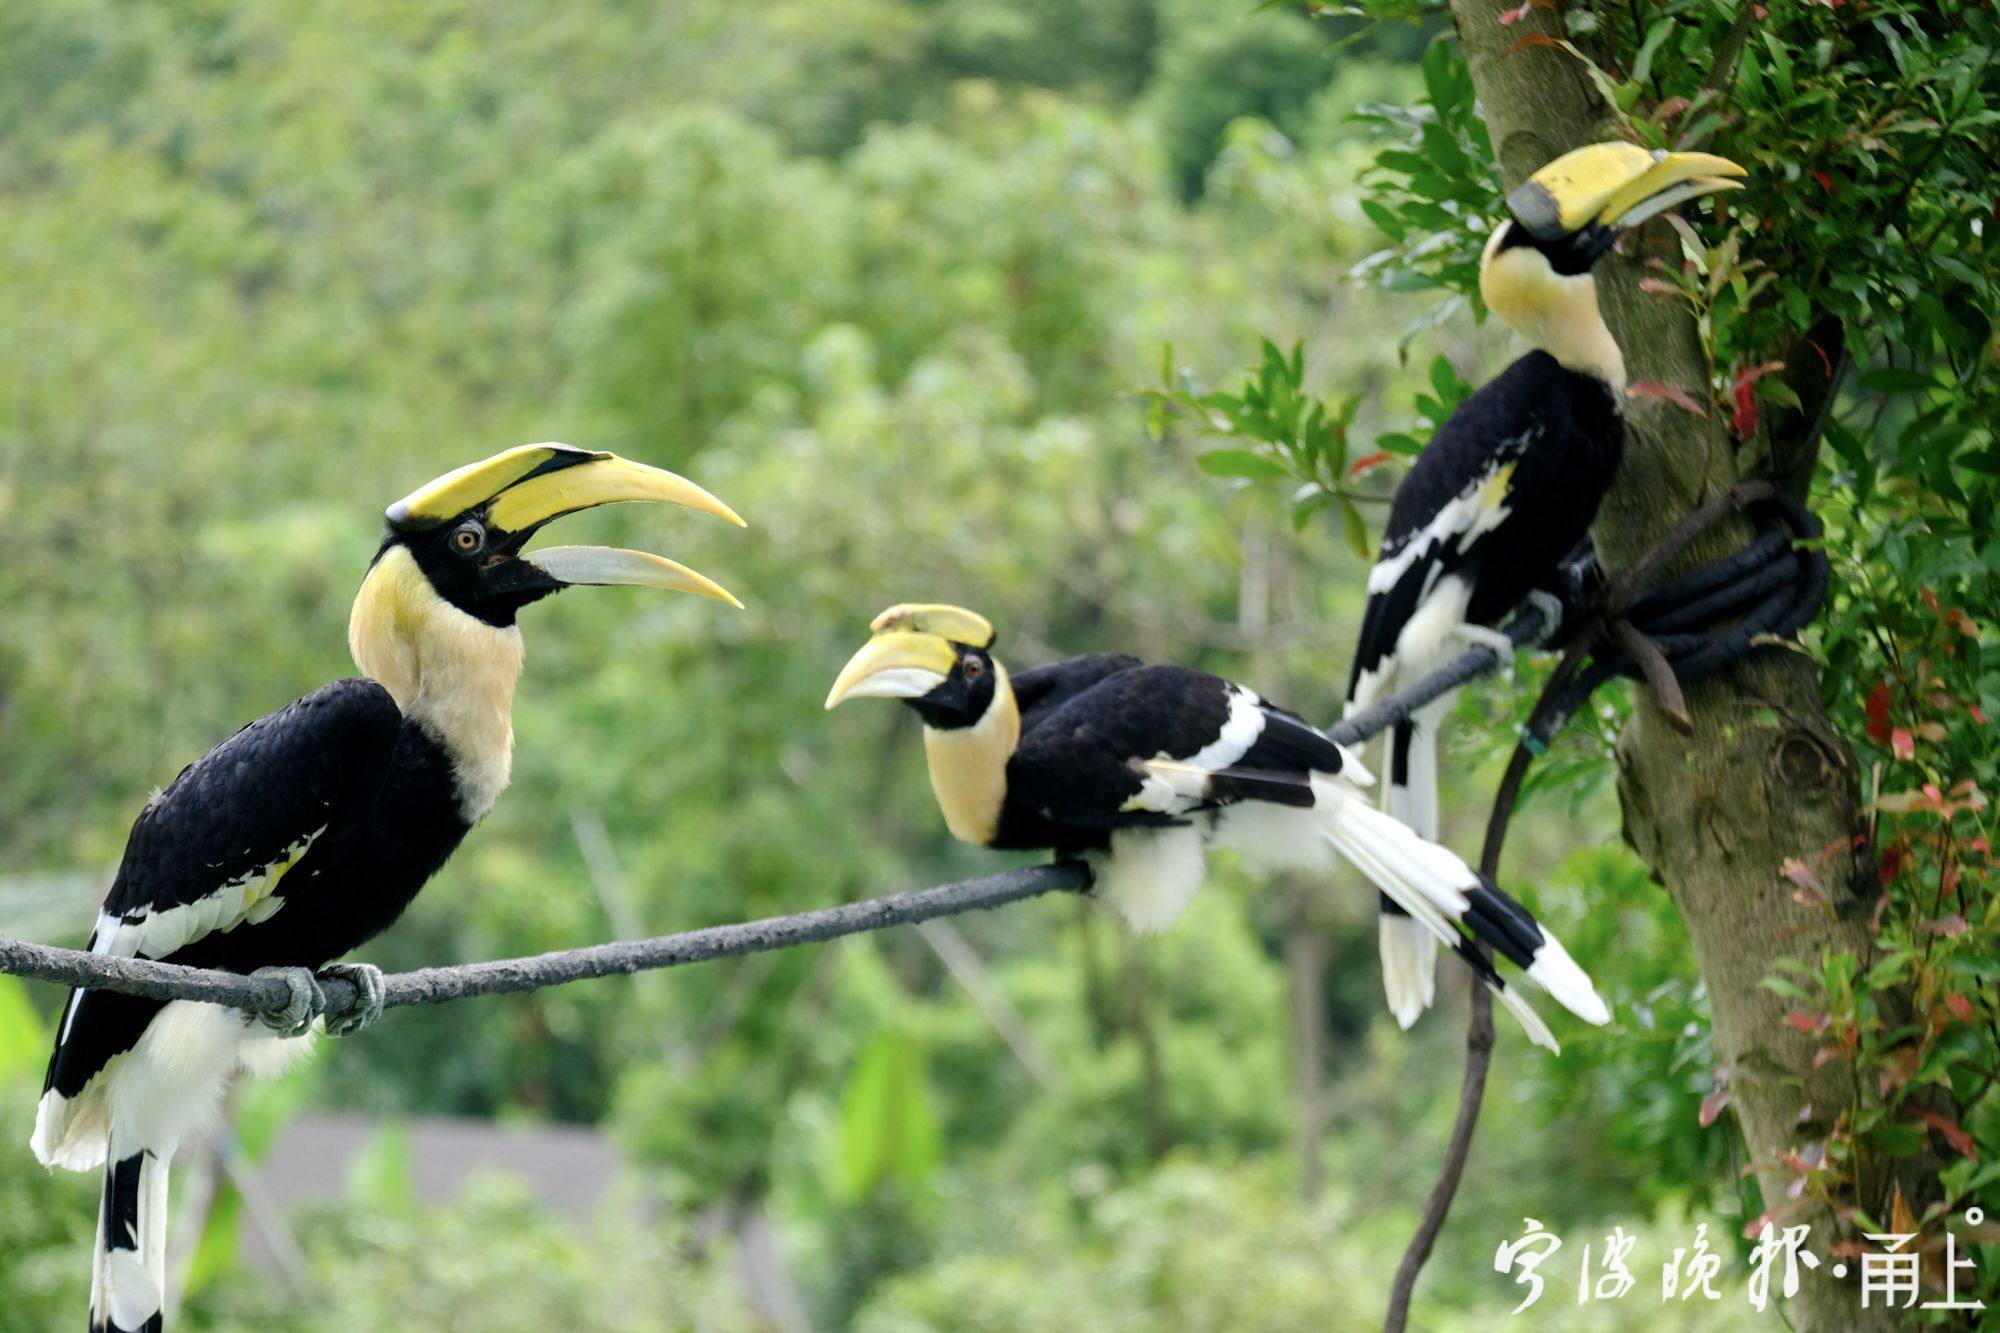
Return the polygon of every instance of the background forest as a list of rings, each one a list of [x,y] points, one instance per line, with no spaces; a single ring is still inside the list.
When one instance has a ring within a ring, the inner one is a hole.
[[[803,909],[997,869],[944,834],[903,709],[820,710],[828,684],[876,610],[895,600],[957,600],[991,614],[1011,663],[1115,646],[1213,668],[1329,722],[1340,710],[1368,543],[1397,466],[1364,468],[1359,508],[1305,503],[1149,391],[1236,384],[1265,339],[1302,350],[1306,387],[1334,404],[1345,461],[1407,451],[1456,398],[1515,354],[1507,335],[1424,285],[1467,255],[1421,244],[1460,180],[1365,209],[1357,181],[1470,107],[1456,48],[1431,42],[1440,22],[1369,23],[1199,0],[852,0],[156,6],[49,0],[0,15],[0,648],[0,934],[80,944],[143,795],[244,721],[351,669],[343,627],[385,503],[445,469],[515,443],[556,438],[685,471],[747,516],[748,533],[650,511],[570,519],[564,538],[648,545],[716,576],[748,609],[613,590],[561,598],[530,611],[513,789],[406,917],[365,954],[386,970],[494,958]],[[988,916],[671,972],[396,1013],[280,1082],[242,1090],[228,1137],[175,1172],[183,1327],[549,1329],[1342,1329],[1371,1326],[1432,1178],[1457,1095],[1462,989],[1405,1035],[1381,1004],[1372,895],[1356,883],[1253,883],[1227,867],[1178,930],[1136,943],[1088,901],[1041,900]],[[1508,879],[1595,976],[1617,1016],[1601,1031],[1558,1018],[1559,1059],[1506,1026],[1466,1184],[1420,1293],[1423,1329],[1477,1328],[1520,1298],[1491,1258],[1529,1214],[1581,1246],[1625,1226],[1648,1328],[1750,1327],[1734,1290],[1719,1309],[1654,1304],[1650,1274],[1699,1224],[1738,1262],[1740,1142],[1721,1105],[1700,982],[1675,910],[1620,841],[1606,747],[1626,704],[1614,686],[1539,767],[1510,845]],[[25,1149],[57,992],[0,977],[0,1329],[68,1327],[82,1314],[96,1180],[44,1173]],[[589,1129],[619,1154],[617,1186],[581,1221],[501,1169],[444,1198],[413,1186],[412,1127],[438,1117]],[[263,1156],[299,1116],[369,1117],[341,1198],[283,1216],[256,1184]],[[1446,761],[1447,840],[1470,852],[1513,730],[1514,690],[1468,690]],[[1538,1328],[1631,1328],[1633,1312],[1546,1297]]]

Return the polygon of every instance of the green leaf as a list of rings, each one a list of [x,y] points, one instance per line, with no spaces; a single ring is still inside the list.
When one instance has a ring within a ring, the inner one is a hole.
[[[182,1300],[193,1296],[236,1268],[238,1254],[238,1220],[242,1211],[242,1198],[232,1183],[225,1179],[218,1182],[182,1281]]]
[[[395,1215],[406,1215],[414,1211],[416,1199],[412,1181],[411,1153],[407,1124],[393,1120],[379,1128],[349,1161],[346,1174],[346,1191],[353,1200],[369,1208]]]
[[[1345,537],[1350,548],[1363,561],[1371,559],[1371,551],[1368,528],[1364,519],[1355,505],[1344,496],[1339,499]]]
[[[1664,41],[1672,34],[1676,25],[1675,20],[1670,17],[1657,20],[1649,27],[1646,38],[1640,49],[1632,67],[1631,78],[1634,83],[1643,83],[1648,79],[1654,59]]]
[[[17,977],[0,974],[0,1081],[19,1074],[32,1072],[48,1059],[49,1037],[28,996],[25,984]]]
[[[1457,81],[1454,77],[1454,66],[1462,57],[1457,48],[1443,40],[1433,40],[1422,59],[1422,72],[1429,101],[1442,112],[1451,109],[1458,100]]]
[[[1200,455],[1197,461],[1203,470],[1213,476],[1224,478],[1244,478],[1262,480],[1281,479],[1289,475],[1281,464],[1264,455],[1245,450],[1215,450]]]
[[[838,1135],[836,1193],[844,1202],[858,1202],[892,1179],[906,1186],[919,1185],[933,1172],[941,1155],[939,1126],[927,1092],[923,1053],[914,1038],[898,1031],[879,1032],[865,1047],[844,1092]]]

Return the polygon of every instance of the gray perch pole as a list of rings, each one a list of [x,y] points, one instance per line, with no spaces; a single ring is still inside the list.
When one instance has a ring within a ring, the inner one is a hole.
[[[474,996],[529,991],[552,985],[770,951],[995,907],[1057,891],[1080,891],[1090,886],[1090,871],[1081,862],[1021,867],[997,875],[794,914],[626,942],[614,942],[514,959],[425,969],[384,977],[384,1007],[441,1003]],[[163,1000],[186,999],[213,1002],[253,1012],[282,1012],[291,999],[290,989],[279,979],[96,954],[0,937],[0,973]],[[1406,690],[1332,726],[1327,734],[1343,745],[1358,745],[1440,696],[1499,666],[1498,653],[1482,644]],[[359,998],[351,982],[329,977],[321,982],[328,1015],[342,1014]],[[1543,635],[1542,614],[1528,609],[1505,629],[1517,647]]]

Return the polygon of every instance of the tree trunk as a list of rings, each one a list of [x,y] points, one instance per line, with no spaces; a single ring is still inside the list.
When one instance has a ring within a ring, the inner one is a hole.
[[[1865,963],[1873,945],[1866,925],[1875,896],[1853,757],[1822,709],[1812,663],[1802,655],[1773,649],[1686,690],[1694,734],[1684,737],[1668,726],[1644,690],[1617,751],[1625,837],[1663,883],[1686,922],[1707,987],[1718,1055],[1767,1203],[1782,1203],[1793,1174],[1779,1163],[1780,1154],[1824,1137],[1860,1095],[1853,1069],[1843,1060],[1813,1068],[1815,1043],[1784,1022],[1785,1002],[1758,984],[1787,955],[1816,964],[1825,951],[1848,951]],[[1480,102],[1509,189],[1561,152],[1616,135],[1581,62],[1554,46],[1517,44],[1534,34],[1561,38],[1559,14],[1537,6],[1503,27],[1503,0],[1451,0]],[[1626,462],[1593,530],[1600,556],[1614,577],[1690,510],[1738,480],[1736,458],[1716,410],[1702,418],[1654,397],[1628,400]],[[1608,323],[1625,351],[1632,380],[1678,385],[1699,402],[1710,402],[1709,372],[1693,321],[1680,305],[1639,291],[1637,262],[1613,256],[1597,267],[1599,293]],[[1791,1312],[1800,1330],[1859,1330],[1893,1326],[1880,1305],[1864,1313],[1854,1282],[1835,1282],[1824,1269],[1807,1277]],[[1855,1203],[1884,1218],[1896,1183],[1918,1208],[1937,1193],[1936,1160],[1921,1157],[1864,1171]],[[1789,857],[1813,867],[1832,900],[1832,909],[1800,904],[1779,869]],[[1683,558],[1690,566],[1739,549],[1745,532],[1721,524]],[[1813,1224],[1812,1249],[1824,1256],[1836,1233],[1832,1210],[1818,1205],[1787,1220]],[[1796,450],[1786,460],[1789,481],[1800,476]]]

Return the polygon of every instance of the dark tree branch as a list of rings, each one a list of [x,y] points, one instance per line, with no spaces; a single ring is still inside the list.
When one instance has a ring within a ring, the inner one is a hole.
[[[1471,986],[1466,1038],[1466,1061],[1457,1114],[1439,1174],[1394,1280],[1384,1323],[1385,1333],[1404,1333],[1415,1284],[1447,1217],[1463,1175],[1480,1112],[1495,1042],[1490,991],[1477,981]],[[1532,754],[1527,738],[1539,735],[1561,709],[1563,696],[1588,661],[1598,634],[1587,631],[1574,641],[1545,684],[1498,789],[1482,847],[1480,873],[1489,879],[1496,878],[1505,839]],[[1491,950],[1482,944],[1474,946],[1490,961]]]

